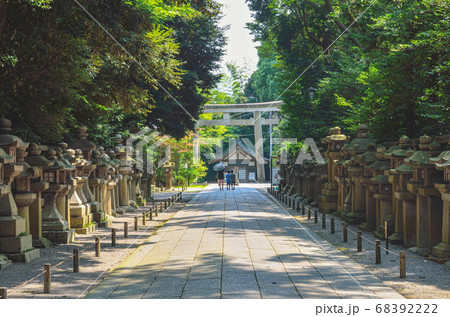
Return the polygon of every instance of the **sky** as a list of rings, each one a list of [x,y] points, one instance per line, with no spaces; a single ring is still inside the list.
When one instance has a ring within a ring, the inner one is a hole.
[[[227,41],[226,52],[221,64],[224,72],[226,68],[225,64],[229,62],[234,62],[239,66],[243,67],[247,65],[251,72],[255,70],[258,59],[256,47],[258,43],[253,42],[250,32],[244,25],[248,22],[252,22],[253,20],[247,5],[244,0],[218,0],[216,1],[224,5],[223,10],[224,16],[221,22],[222,26],[230,25],[230,29],[225,34],[228,39]]]

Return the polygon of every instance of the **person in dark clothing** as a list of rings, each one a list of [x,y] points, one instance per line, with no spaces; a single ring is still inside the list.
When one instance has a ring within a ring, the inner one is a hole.
[[[227,190],[230,190],[231,188],[231,175],[229,170],[226,175],[225,174],[227,186]]]
[[[231,186],[232,190],[235,190],[236,180],[236,174],[234,174],[233,170],[231,170],[231,174],[230,176],[231,182]]]
[[[222,170],[223,171],[219,171],[217,172],[217,176],[218,182],[219,190],[223,190],[224,184],[224,171]]]

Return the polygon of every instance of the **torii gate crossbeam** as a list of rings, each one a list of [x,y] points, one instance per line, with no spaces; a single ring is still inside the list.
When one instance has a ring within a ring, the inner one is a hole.
[[[204,107],[203,113],[223,113],[223,118],[216,120],[199,120],[196,127],[221,125],[228,126],[243,126],[254,125],[255,141],[256,164],[257,168],[258,180],[263,181],[265,180],[265,175],[263,153],[262,125],[279,125],[279,118],[277,114],[280,110],[280,107],[283,103],[283,101],[276,101],[272,102],[256,103],[234,104],[206,104]],[[230,119],[230,114],[235,113],[247,113],[249,112],[253,113],[253,119]],[[197,160],[199,158],[198,135],[194,140],[194,156]],[[269,119],[261,118],[261,113],[267,112],[270,114]]]

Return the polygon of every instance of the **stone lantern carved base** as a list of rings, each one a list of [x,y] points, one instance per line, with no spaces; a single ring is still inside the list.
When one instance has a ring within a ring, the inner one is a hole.
[[[319,207],[320,211],[322,211],[326,213],[331,213],[337,210],[338,192],[338,185],[335,181],[330,183],[326,183],[324,184],[324,188],[322,190],[322,195],[319,195]]]

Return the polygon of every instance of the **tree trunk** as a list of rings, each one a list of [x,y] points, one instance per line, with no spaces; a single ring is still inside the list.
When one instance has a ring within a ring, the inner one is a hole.
[[[7,3],[3,2],[4,3],[0,3],[0,35],[1,37],[2,33],[5,23],[6,25],[7,11]]]

